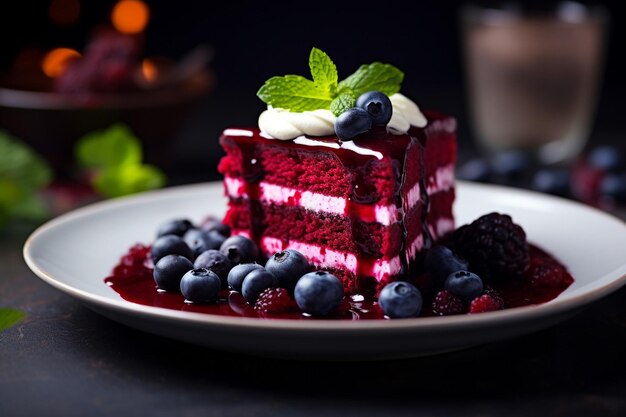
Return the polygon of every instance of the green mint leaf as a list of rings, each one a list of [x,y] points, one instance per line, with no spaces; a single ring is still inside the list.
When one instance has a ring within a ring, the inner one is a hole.
[[[75,153],[79,163],[86,168],[98,168],[102,169],[129,164],[137,164],[141,162],[142,158],[142,151],[140,142],[128,127],[122,124],[116,124],[106,129],[90,133],[81,138],[77,143],[75,149]]]
[[[146,191],[164,186],[166,181],[165,175],[157,168],[153,166],[142,164],[127,164],[123,165],[110,167],[100,172],[94,179],[92,184],[98,193],[109,198],[118,197],[135,193]]]
[[[24,318],[25,314],[22,312],[17,310],[5,308],[0,308],[0,331],[8,328],[12,326]]]
[[[284,109],[294,112],[300,112],[321,109],[328,109],[333,98],[327,89],[301,76],[295,75],[286,75],[273,77],[266,81],[257,94],[260,99],[272,107]]]
[[[5,178],[0,176],[0,207],[4,207],[8,212],[11,211],[14,206],[18,204],[24,193],[22,189],[18,183],[9,178]]]
[[[37,203],[36,191],[49,183],[52,177],[52,172],[44,160],[27,146],[4,131],[0,131],[0,227],[14,217],[41,219],[47,215],[45,207],[41,202]]]
[[[75,149],[76,157],[83,166],[94,171],[95,175],[91,181],[93,188],[104,197],[111,198],[145,191],[161,187],[166,183],[165,176],[158,168],[148,165],[142,164],[142,150],[140,141],[126,125],[116,124],[104,130],[88,134],[79,140]]]
[[[12,136],[7,132],[0,130],[0,178],[13,183],[19,188],[27,190],[35,190],[48,184],[52,177],[52,172],[44,160],[39,156],[30,148]]]
[[[0,177],[0,224],[5,220],[11,217],[16,217],[24,219],[41,220],[47,216],[48,212],[46,207],[40,196],[38,195],[36,190],[32,190],[24,187],[17,183],[8,179]]]
[[[330,109],[334,115],[338,117],[342,113],[351,108],[355,107],[356,103],[356,97],[354,93],[350,91],[347,91],[340,94],[331,102]]]
[[[48,209],[41,196],[31,193],[23,196],[12,208],[12,214],[14,217],[18,217],[22,219],[39,220],[45,219],[49,215]]]
[[[0,231],[8,221],[10,217],[10,212],[6,207],[0,206]]]
[[[281,77],[273,77],[266,81],[257,93],[258,97],[270,106],[294,112],[299,112],[320,109],[329,109],[337,116],[355,104],[356,97],[368,91],[380,91],[388,95],[396,94],[400,89],[405,74],[394,66],[377,62],[367,65],[363,65],[353,74],[344,80],[338,83],[337,68],[328,55],[317,48],[312,48],[309,58],[309,65],[313,81],[304,77],[295,75],[288,75]]]
[[[336,66],[326,53],[317,48],[312,48],[309,59],[309,65],[313,81],[319,88],[329,92],[330,97],[334,97],[336,93],[338,81],[338,75]]]
[[[355,92],[357,96],[369,91],[380,91],[387,95],[391,95],[400,91],[401,85],[404,77],[404,73],[394,66],[389,64],[384,64],[379,62],[375,62],[367,65],[362,65],[357,71],[339,83],[338,86],[339,92],[344,88],[349,88]]]

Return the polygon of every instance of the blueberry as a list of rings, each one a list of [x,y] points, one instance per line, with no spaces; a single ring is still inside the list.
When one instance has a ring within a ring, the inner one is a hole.
[[[474,159],[465,163],[458,168],[457,173],[457,177],[463,180],[479,182],[489,182],[491,177],[491,169],[488,162],[482,159]]]
[[[333,275],[325,271],[316,271],[307,273],[299,279],[295,287],[294,293],[294,297],[299,308],[306,313],[313,315],[328,315],[333,313],[337,310],[341,303],[344,295],[343,285],[339,279]]]
[[[545,168],[537,171],[533,177],[532,188],[537,191],[561,196],[566,197],[570,195],[570,181],[569,172],[565,169],[549,169]]]
[[[185,257],[180,255],[173,254],[164,256],[154,265],[153,276],[158,288],[168,291],[180,291],[180,282],[183,276],[189,271],[193,269],[193,265],[190,260]]]
[[[226,238],[214,230],[209,232],[201,229],[196,229],[194,228],[187,231],[183,237],[183,239],[190,248],[196,257],[204,251],[212,249],[219,249],[221,245]]]
[[[435,282],[439,285],[443,285],[444,282],[449,275],[454,272],[468,269],[468,264],[460,259],[447,247],[440,245],[433,246],[427,253],[424,260],[426,269],[430,272]]]
[[[445,281],[444,285],[444,289],[456,296],[466,301],[470,301],[482,294],[483,288],[483,282],[479,276],[469,271],[457,271],[450,274]]]
[[[216,301],[221,287],[221,283],[220,279],[213,271],[203,268],[196,268],[185,273],[180,282],[180,291],[187,300],[199,303],[208,303]]]
[[[190,260],[194,259],[193,253],[192,251],[182,238],[176,235],[165,235],[158,238],[153,244],[151,248],[151,255],[154,263],[158,262],[158,260],[167,255],[174,254],[183,256]]]
[[[229,272],[227,278],[227,282],[229,287],[234,290],[238,292],[242,292],[242,284],[247,274],[256,269],[263,269],[263,266],[255,263],[250,263],[246,264],[240,264],[233,267]]]
[[[227,256],[218,250],[210,249],[209,250],[202,252],[196,259],[194,263],[194,268],[203,268],[208,269],[215,273],[220,278],[223,283],[224,287],[226,287],[228,274],[231,269],[231,264]]]
[[[251,263],[257,261],[259,257],[259,250],[256,244],[252,241],[244,236],[237,235],[227,238],[220,247],[220,251],[227,256],[233,266],[242,263]]]
[[[368,112],[360,108],[352,108],[347,110],[337,117],[334,126],[337,136],[340,140],[345,141],[351,140],[358,135],[366,132],[370,130],[372,126],[372,120]]]
[[[212,246],[215,246],[214,249],[219,249],[224,242],[228,237],[227,235],[224,235],[217,230],[211,230],[207,232],[209,238]]]
[[[263,268],[259,268],[253,270],[246,275],[242,283],[242,290],[241,292],[243,296],[249,304],[254,304],[261,293],[268,288],[273,288],[278,286],[278,281],[275,276]]]
[[[312,271],[312,267],[304,255],[297,251],[292,249],[287,249],[273,255],[267,262],[265,266],[266,269],[277,277],[279,283],[279,287],[285,288],[292,295],[297,281],[305,274]]]
[[[372,120],[372,125],[384,126],[389,122],[392,116],[392,111],[393,109],[392,104],[388,96],[381,92],[377,91],[369,91],[359,96],[356,102],[356,106],[368,112]]]
[[[380,293],[378,302],[385,315],[392,318],[405,318],[418,316],[421,310],[423,302],[421,292],[415,286],[410,283],[401,281],[396,281],[385,286]]]
[[[620,170],[624,164],[624,158],[621,152],[615,147],[606,145],[597,147],[591,151],[587,159],[588,160],[588,164],[595,168],[611,172]]]
[[[493,173],[500,179],[506,182],[509,181],[516,181],[522,179],[530,167],[530,161],[528,156],[524,152],[518,151],[508,151],[499,154],[494,157],[491,162],[491,168]]]
[[[608,174],[603,177],[599,185],[599,191],[601,196],[610,198],[612,200],[617,203],[626,203],[626,178],[624,175],[614,174]]]
[[[214,217],[210,216],[203,221],[200,228],[208,232],[215,231],[226,238],[230,236],[231,230],[229,226],[223,223]]]
[[[190,229],[193,227],[192,223],[186,219],[175,219],[177,220],[172,220],[160,226],[157,232],[157,238],[166,235],[172,234],[181,237]]]

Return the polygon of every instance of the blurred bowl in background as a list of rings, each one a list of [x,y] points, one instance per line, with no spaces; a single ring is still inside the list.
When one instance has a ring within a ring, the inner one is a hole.
[[[128,125],[142,142],[145,162],[158,166],[167,172],[173,162],[171,158],[177,131],[196,104],[208,95],[215,83],[214,73],[205,67],[186,74],[184,78],[177,78],[176,82],[141,91],[109,93],[72,94],[0,87],[0,128],[5,129],[31,146],[49,162],[58,178],[72,178],[75,163],[73,147],[76,141],[84,135],[95,130],[103,129],[120,122]]]

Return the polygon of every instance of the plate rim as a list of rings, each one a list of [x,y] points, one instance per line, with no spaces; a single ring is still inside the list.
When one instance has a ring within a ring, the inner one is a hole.
[[[615,273],[615,278],[599,287],[562,299],[558,298],[542,304],[519,307],[474,315],[457,315],[441,317],[422,317],[388,320],[358,320],[348,321],[296,320],[273,318],[234,317],[175,310],[152,306],[147,306],[120,299],[118,300],[80,289],[66,283],[46,271],[38,265],[31,254],[31,249],[36,241],[49,230],[100,211],[112,209],[146,200],[150,201],[156,198],[171,198],[172,194],[184,194],[222,185],[222,181],[214,181],[175,186],[135,195],[97,202],[76,209],[51,219],[33,231],[24,243],[22,254],[27,265],[35,275],[51,286],[81,301],[99,308],[112,309],[119,313],[133,313],[147,318],[164,320],[191,325],[219,326],[260,330],[319,331],[333,332],[388,331],[423,331],[435,328],[443,331],[461,326],[467,329],[530,320],[546,315],[550,316],[582,308],[626,285],[626,262],[617,269],[596,279],[602,280]],[[621,227],[626,227],[626,222],[610,214],[586,205],[563,198],[515,188],[495,185],[456,181],[457,189],[482,189],[486,191],[515,193],[519,195],[550,200],[558,204],[572,205],[603,217]]]

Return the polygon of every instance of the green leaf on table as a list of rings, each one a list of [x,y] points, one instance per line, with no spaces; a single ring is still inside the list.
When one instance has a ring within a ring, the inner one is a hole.
[[[97,192],[106,197],[110,198],[117,197],[159,188],[165,185],[166,179],[165,175],[157,168],[153,166],[144,164],[128,164],[120,166],[114,166],[103,170],[97,174],[92,183]]]
[[[140,164],[143,158],[141,144],[139,140],[127,126],[122,124],[115,124],[106,129],[90,133],[82,137],[77,143],[75,150],[78,161],[83,167],[95,169],[106,169],[115,166],[120,166],[128,164]]]
[[[1,331],[12,326],[24,318],[25,314],[22,312],[17,310],[5,308],[0,308],[0,331]]]

